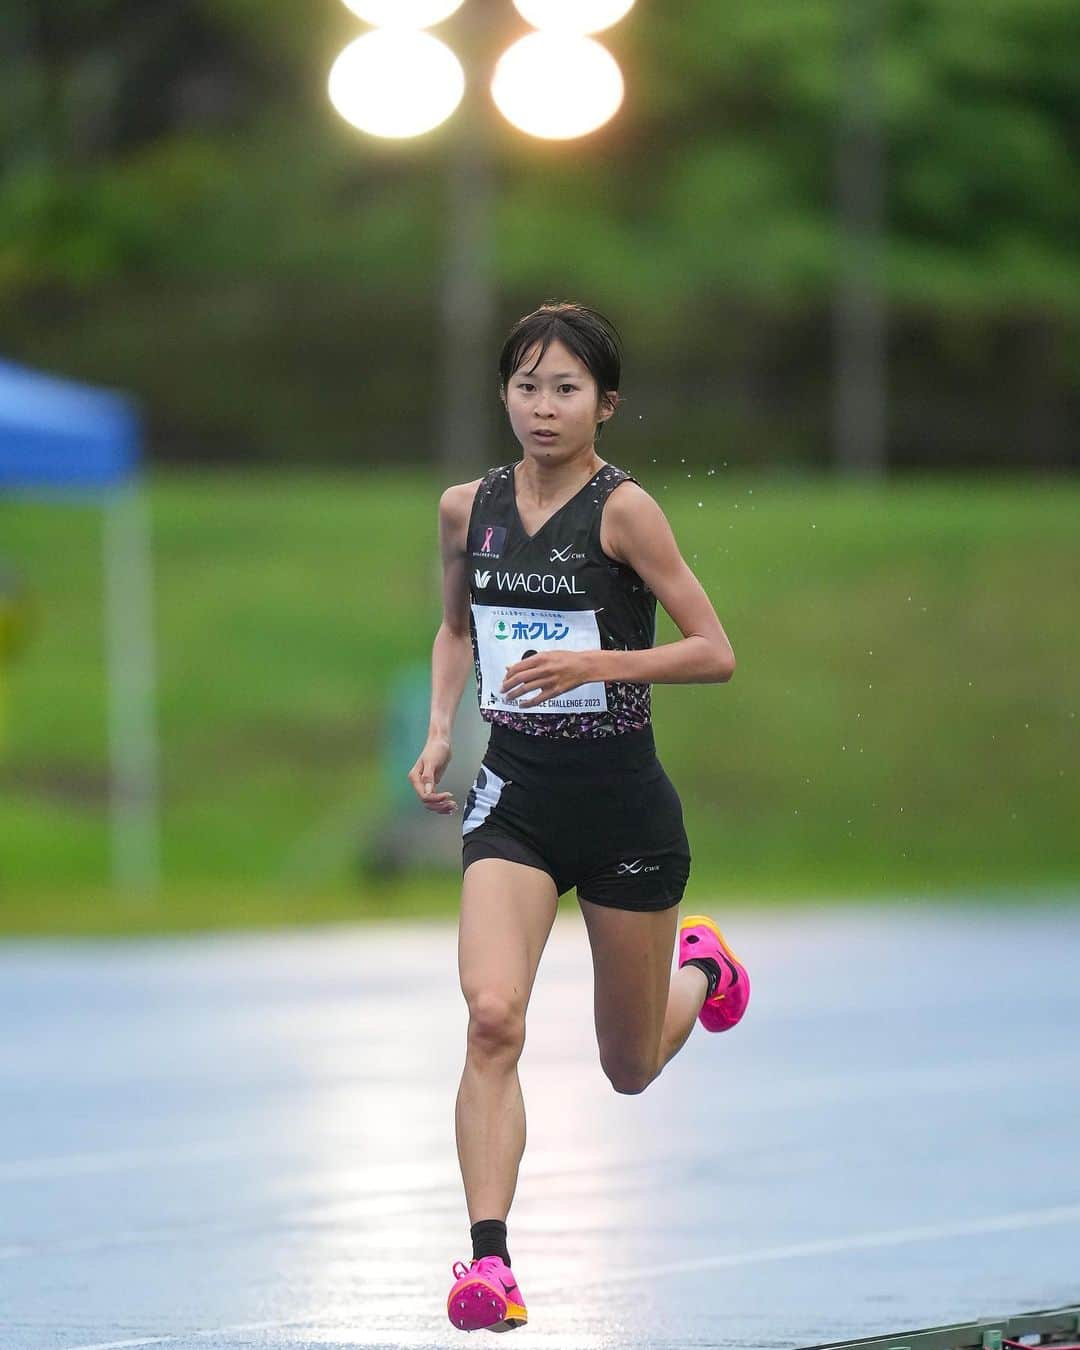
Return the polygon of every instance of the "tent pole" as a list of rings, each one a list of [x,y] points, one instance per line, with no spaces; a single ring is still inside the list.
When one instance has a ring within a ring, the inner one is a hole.
[[[135,484],[106,494],[104,531],[109,731],[111,782],[112,876],[116,887],[149,896],[156,892],[160,881],[158,787],[158,744],[155,709],[155,674],[152,599],[152,557],[149,506],[144,489]]]

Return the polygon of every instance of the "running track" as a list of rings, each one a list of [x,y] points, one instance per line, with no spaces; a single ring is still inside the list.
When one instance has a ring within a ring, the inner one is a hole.
[[[1080,1302],[1080,906],[1042,904],[1021,910],[905,908],[716,913],[754,978],[754,999],[744,1025],[721,1037],[696,1029],[683,1053],[641,1097],[614,1095],[595,1060],[588,950],[577,907],[563,909],[541,966],[522,1067],[530,1137],[510,1227],[511,1252],[532,1316],[511,1344],[573,1350],[796,1346]],[[452,1106],[463,1053],[465,1011],[456,984],[454,928],[443,924],[120,943],[6,943],[0,952],[0,1348],[10,1350],[464,1346],[443,1313],[452,1260],[466,1256],[466,1223],[453,1145]]]

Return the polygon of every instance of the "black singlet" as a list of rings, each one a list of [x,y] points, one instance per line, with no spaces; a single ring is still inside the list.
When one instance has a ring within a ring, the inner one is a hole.
[[[617,466],[606,464],[530,537],[517,513],[513,465],[491,468],[478,486],[470,516],[466,550],[470,596],[470,627],[481,716],[488,722],[530,735],[564,739],[594,739],[643,729],[651,723],[650,684],[618,681],[589,683],[527,710],[506,701],[499,691],[507,666],[541,650],[647,649],[655,643],[656,598],[634,569],[605,555],[600,546],[601,515],[606,498],[622,481],[639,481]]]

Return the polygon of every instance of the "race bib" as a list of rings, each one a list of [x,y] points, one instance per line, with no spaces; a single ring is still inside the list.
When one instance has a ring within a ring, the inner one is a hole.
[[[601,645],[595,611],[564,611],[481,605],[473,603],[472,607],[480,664],[480,708],[525,714],[577,714],[602,712],[608,709],[606,686],[602,681],[582,685],[533,707],[523,707],[507,700],[500,691],[508,666],[540,652],[599,650]],[[528,699],[536,698],[535,688],[523,696]]]

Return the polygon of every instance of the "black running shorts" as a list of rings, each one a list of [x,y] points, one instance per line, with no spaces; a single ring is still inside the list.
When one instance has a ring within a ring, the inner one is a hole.
[[[559,896],[575,885],[579,898],[604,906],[637,911],[662,910],[680,903],[689,875],[691,858],[678,795],[657,757],[652,727],[592,740],[565,740],[524,734],[495,724],[479,771],[467,798],[463,818],[463,871],[480,858],[501,858],[538,868],[552,875]]]

